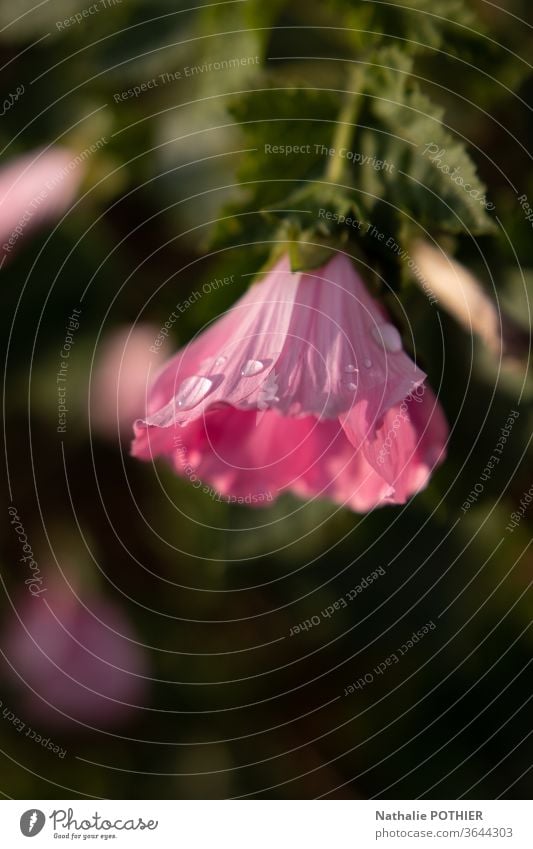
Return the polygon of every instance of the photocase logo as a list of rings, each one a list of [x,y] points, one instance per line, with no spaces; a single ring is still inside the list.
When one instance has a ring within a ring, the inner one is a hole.
[[[20,821],[20,828],[23,835],[29,837],[33,837],[40,833],[45,824],[46,818],[44,813],[37,809],[31,809],[22,814]]]

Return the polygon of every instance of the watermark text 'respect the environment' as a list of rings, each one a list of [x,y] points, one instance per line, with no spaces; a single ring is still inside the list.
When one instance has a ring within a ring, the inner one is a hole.
[[[260,56],[241,56],[196,65],[186,66],[179,70],[163,72],[158,75],[119,92],[113,93],[113,101],[117,103],[140,97],[143,93],[162,87],[166,85],[195,77],[205,73],[209,73],[232,70],[242,67],[260,64]]]
[[[41,206],[53,193],[70,173],[83,164],[93,154],[109,143],[106,137],[102,136],[74,157],[64,166],[47,179],[42,188],[30,202],[11,233],[9,238],[2,246],[2,250],[6,253],[10,253]]]

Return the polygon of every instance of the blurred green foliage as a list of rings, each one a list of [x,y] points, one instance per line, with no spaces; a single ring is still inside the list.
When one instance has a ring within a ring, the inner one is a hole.
[[[461,14],[465,4],[412,2],[413,13],[375,2],[229,2],[205,9],[183,2],[122,2],[62,29],[57,24],[85,8],[82,1],[42,3],[24,2],[0,7],[0,39],[5,97],[23,83],[26,93],[0,120],[1,161],[54,142],[80,152],[104,135],[107,144],[90,159],[80,200],[59,226],[29,236],[2,272],[1,326],[6,360],[6,457],[12,494],[44,568],[88,581],[126,610],[149,649],[151,701],[117,732],[83,731],[63,735],[68,754],[61,762],[0,721],[5,795],[28,799],[94,795],[119,798],[186,798],[252,795],[287,798],[387,796],[391,798],[528,797],[530,790],[531,589],[530,512],[512,534],[504,530],[530,481],[531,405],[524,382],[528,365],[505,371],[415,287],[404,289],[401,299],[424,367],[440,396],[453,430],[447,460],[427,490],[402,509],[388,508],[364,516],[286,497],[263,513],[216,502],[158,465],[159,476],[128,456],[128,446],[89,433],[87,407],[91,362],[101,334],[127,322],[163,323],[174,307],[204,282],[233,272],[237,283],[214,292],[181,315],[160,361],[233,302],[266,257],[279,221],[256,212],[289,196],[270,180],[319,180],[319,160],[244,158],[243,149],[260,145],[242,138],[239,120],[260,120],[252,132],[263,135],[273,114],[319,116],[325,124],[272,129],[272,143],[330,138],[338,100],[324,91],[343,91],[347,58],[371,63],[374,50],[399,51],[411,37],[428,48],[412,50],[412,78],[444,112],[445,132],[468,142],[469,153],[495,207],[497,235],[459,234],[452,243],[458,254],[526,325],[533,266],[533,238],[516,196],[533,196],[533,179],[528,145],[531,135],[530,31],[527,26],[528,0],[509,1],[505,9],[476,0],[482,35],[475,38]],[[394,103],[378,103],[382,71],[375,67],[362,118],[361,150],[400,161],[400,149],[375,143],[376,128],[404,132],[400,147],[415,128]],[[66,318],[83,295],[83,314],[70,376],[70,415],[63,456],[55,419],[55,371]],[[372,685],[344,698],[344,687],[365,675],[430,619],[438,628]],[[468,513],[460,508],[478,480],[512,408],[521,411],[501,463]],[[340,598],[380,565],[387,574],[332,617],[292,638],[289,630]],[[422,226],[441,231],[435,205],[420,208],[420,193],[411,204],[407,181],[391,183],[383,171],[382,197],[398,201]],[[20,589],[17,544],[7,527],[2,539],[3,611]],[[185,69],[236,57],[260,57],[257,63],[187,76]],[[365,259],[393,285],[401,275],[400,266],[370,252]],[[211,242],[221,207],[229,202],[231,244]],[[3,668],[0,697],[24,718],[24,704]],[[437,111],[417,129],[420,140],[451,146],[447,135],[428,129]],[[467,200],[449,186],[448,202],[456,214],[468,216]],[[362,190],[376,174],[352,167],[349,179]],[[158,84],[136,96],[115,97],[152,79]],[[428,113],[427,101],[412,88],[409,105]],[[401,229],[402,222],[382,210],[382,227]],[[432,190],[442,194],[444,183],[434,171]],[[400,72],[393,79],[403,99],[405,80]],[[243,195],[236,173],[252,184]],[[437,21],[455,8],[445,28]],[[159,75],[182,75],[165,83]]]

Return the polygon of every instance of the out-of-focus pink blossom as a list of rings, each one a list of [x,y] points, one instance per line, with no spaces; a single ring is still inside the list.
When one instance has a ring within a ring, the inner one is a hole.
[[[56,220],[66,211],[76,196],[81,181],[85,172],[84,162],[71,151],[60,147],[53,147],[47,150],[35,150],[28,154],[15,158],[0,168],[0,259],[14,253],[29,231],[45,223]]]
[[[40,595],[21,598],[16,603],[17,616],[12,614],[4,638],[4,652],[13,670],[13,681],[21,693],[24,703],[24,716],[49,726],[68,727],[75,721],[97,727],[114,727],[139,715],[135,706],[144,705],[146,696],[145,676],[147,668],[145,653],[136,642],[135,635],[127,619],[113,603],[95,595],[78,600],[67,587],[56,584]]]
[[[159,367],[158,353],[154,346],[154,342],[158,337],[159,328],[148,324],[139,324],[132,326],[124,326],[109,332],[96,352],[95,367],[91,384],[91,427],[103,435],[109,437],[126,434],[130,436],[132,420],[141,415],[145,409],[149,385]]]
[[[426,376],[404,351],[400,334],[389,321],[382,307],[370,296],[351,262],[340,253],[319,270],[292,274],[286,256],[256,284],[229,311],[167,363],[152,386],[146,418],[136,421],[132,453],[145,461],[162,454],[170,459],[178,473],[210,484],[223,495],[260,506],[287,489],[305,497],[325,497],[361,512],[386,503],[400,503],[426,485],[434,467],[443,460],[448,429],[441,408],[425,381]]]

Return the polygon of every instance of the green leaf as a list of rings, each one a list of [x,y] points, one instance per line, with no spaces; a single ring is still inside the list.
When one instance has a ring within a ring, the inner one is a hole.
[[[394,245],[404,243],[422,227],[437,235],[469,232],[477,235],[493,232],[494,226],[488,211],[485,190],[465,146],[443,124],[443,110],[426,97],[412,78],[413,59],[397,47],[376,49],[374,64],[352,64],[357,73],[345,85],[349,93],[303,86],[262,85],[234,100],[230,110],[243,129],[248,150],[239,169],[243,196],[226,209],[215,233],[215,247],[259,242],[264,253],[266,243],[280,241],[299,246],[292,250],[293,268],[312,267],[318,257],[342,244],[361,247],[398,282],[403,277],[403,263],[386,248],[390,236]],[[367,238],[371,225],[384,235],[382,240]],[[356,112],[345,111],[351,97]]]
[[[291,196],[297,189],[321,176],[328,160],[324,150],[329,150],[341,99],[341,93],[311,89],[303,85],[286,88],[264,82],[254,91],[234,99],[230,107],[231,114],[241,125],[249,151],[243,158],[238,174],[242,187],[241,198],[227,206],[222,213],[222,219],[216,229],[214,240],[215,246],[256,239],[261,233],[267,234],[278,228],[278,209],[283,216],[292,205]]]
[[[463,0],[404,0],[400,3],[389,0],[333,0],[333,5],[342,17],[345,28],[354,30],[350,34],[354,47],[367,51],[372,47],[382,45],[384,37],[388,36],[398,42],[403,50],[412,54],[418,53],[429,48],[437,49],[446,41],[446,49],[450,49],[450,44],[459,50],[463,42],[469,42],[480,37],[479,24],[474,13]]]

